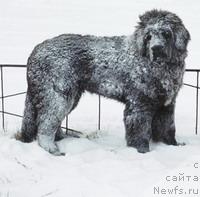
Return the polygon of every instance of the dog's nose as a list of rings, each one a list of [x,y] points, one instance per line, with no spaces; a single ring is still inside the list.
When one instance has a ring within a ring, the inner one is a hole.
[[[161,45],[155,45],[151,47],[152,51],[157,52],[161,51],[164,47]]]

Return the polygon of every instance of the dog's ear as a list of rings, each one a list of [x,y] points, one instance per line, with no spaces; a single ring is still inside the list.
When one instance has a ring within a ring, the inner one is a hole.
[[[140,27],[137,27],[139,28],[135,31],[134,36],[134,44],[136,48],[138,53],[142,56],[145,56],[146,54],[146,44],[144,38],[144,29]]]
[[[185,51],[187,47],[187,45],[190,39],[190,35],[188,31],[184,26],[183,24],[178,24],[180,25],[176,25],[175,28],[175,46],[178,51]]]

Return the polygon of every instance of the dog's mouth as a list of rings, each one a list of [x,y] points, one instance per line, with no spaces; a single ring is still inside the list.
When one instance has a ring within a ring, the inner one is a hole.
[[[166,60],[167,59],[167,55],[162,51],[158,51],[160,52],[153,52],[151,60],[155,62],[161,62]]]

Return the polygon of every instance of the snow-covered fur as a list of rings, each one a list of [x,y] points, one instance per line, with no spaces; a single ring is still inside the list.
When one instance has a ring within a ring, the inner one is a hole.
[[[62,154],[59,150],[55,143],[55,137],[62,135],[61,123],[66,115],[70,113],[77,105],[82,94],[86,91],[99,94],[108,98],[117,100],[125,104],[124,117],[127,145],[137,148],[138,151],[143,153],[149,151],[149,142],[151,138],[156,141],[161,141],[168,144],[177,145],[175,137],[174,110],[176,96],[182,84],[185,64],[184,61],[187,54],[187,46],[190,36],[179,17],[172,13],[165,11],[151,10],[140,16],[140,21],[134,34],[129,36],[99,37],[88,35],[66,34],[47,40],[35,47],[28,60],[27,69],[27,76],[28,86],[23,123],[21,133],[21,140],[25,142],[30,142],[37,137],[40,146],[51,153],[58,155]]]

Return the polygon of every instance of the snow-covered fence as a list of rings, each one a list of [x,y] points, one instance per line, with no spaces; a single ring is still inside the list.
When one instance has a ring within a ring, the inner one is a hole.
[[[2,127],[4,131],[5,129],[5,114],[8,115],[17,117],[21,118],[23,117],[22,115],[6,111],[5,110],[5,106],[4,102],[6,98],[14,97],[20,95],[27,93],[25,91],[7,95],[4,95],[4,74],[3,69],[4,67],[11,68],[26,68],[26,65],[16,65],[6,64],[2,64],[1,66],[0,64],[1,76],[0,74],[1,88],[1,98],[0,96],[1,102],[1,108],[0,112],[2,115]],[[198,127],[199,109],[199,88],[200,90],[199,77],[200,69],[186,69],[186,72],[190,72],[196,74],[196,85],[193,85],[188,83],[184,83],[185,86],[188,86],[196,89],[195,108],[195,132],[197,135],[198,131]],[[97,127],[99,131],[101,128],[101,97],[99,94],[98,99],[98,120]],[[66,126],[61,128],[66,129],[66,132],[69,131],[81,133],[80,131],[77,131],[68,127],[68,117],[66,117]]]

